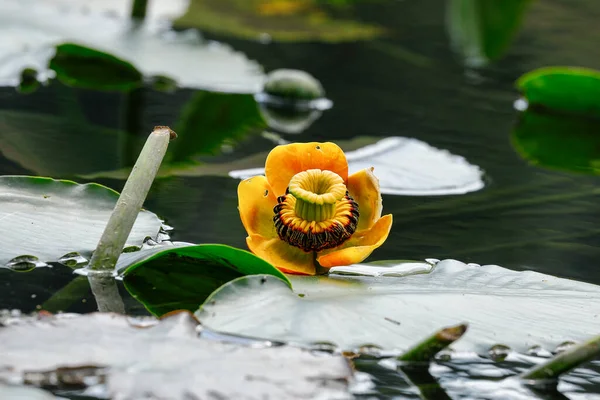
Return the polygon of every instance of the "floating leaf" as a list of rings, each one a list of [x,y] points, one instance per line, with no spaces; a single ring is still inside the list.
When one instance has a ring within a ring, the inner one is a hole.
[[[417,139],[401,137],[391,137],[380,140],[376,143],[346,153],[349,166],[349,174],[372,166],[380,184],[382,193],[397,195],[438,195],[461,194],[479,190],[484,187],[483,172],[480,168],[471,164],[463,158],[435,148]],[[251,169],[231,171],[229,175],[235,178],[243,179],[264,173],[264,168],[253,168]]]
[[[28,384],[57,389],[68,388],[99,390],[106,392],[106,398],[122,399],[147,398],[173,399],[196,398],[257,399],[270,398],[275,399],[322,398],[342,400],[352,398],[348,392],[348,380],[352,374],[347,362],[342,356],[316,355],[294,347],[283,346],[268,348],[256,348],[198,338],[198,324],[189,313],[180,312],[160,320],[148,319],[133,321],[127,316],[105,313],[97,313],[84,315],[44,316],[4,321],[5,326],[0,325],[0,341],[3,345],[0,380],[23,381]]]
[[[339,276],[319,277],[292,277],[293,293],[282,280],[267,276],[252,276],[240,278],[225,285],[208,298],[196,314],[203,325],[221,332],[268,339],[303,343],[330,342],[344,349],[355,349],[367,344],[377,345],[389,350],[405,349],[442,327],[464,322],[469,322],[469,332],[451,346],[457,350],[476,351],[483,355],[493,346],[499,344],[510,346],[513,350],[522,352],[536,344],[551,350],[566,340],[580,341],[596,334],[600,321],[596,306],[600,300],[600,288],[590,284],[562,279],[530,271],[516,272],[495,265],[475,266],[452,260],[438,262],[431,273],[396,278],[348,277]]]
[[[224,245],[212,244],[195,245],[181,242],[164,242],[158,245],[135,252],[122,254],[117,264],[117,269],[123,272],[125,287],[135,298],[145,305],[148,310],[155,315],[160,316],[175,310],[185,309],[194,312],[214,290],[226,283],[241,276],[255,274],[268,274],[279,278],[291,285],[285,276],[269,263],[249,252]]]
[[[531,0],[447,0],[447,30],[455,50],[463,56],[468,66],[477,67],[487,64],[489,61],[498,59],[507,51],[520,27],[525,12]]]
[[[337,19],[330,16],[317,0],[196,0],[191,2],[186,14],[176,21],[176,26],[183,27],[197,27],[205,31],[252,39],[271,38],[280,41],[311,41],[318,40],[332,42],[363,40],[381,36],[384,32],[383,28],[349,20]]]
[[[520,115],[519,121],[513,131],[511,137],[512,144],[518,153],[532,164],[544,167],[568,171],[592,174],[600,174],[600,121],[592,119],[565,115],[557,115],[549,113],[541,113],[528,110]]]
[[[223,44],[203,41],[195,31],[174,32],[164,22],[163,17],[181,15],[187,7],[186,1],[151,1],[147,17],[143,23],[134,25],[125,9],[128,2],[113,1],[104,4],[97,0],[86,2],[79,7],[64,0],[46,0],[33,7],[19,0],[5,0],[0,3],[0,35],[4,38],[0,57],[9,61],[0,64],[0,85],[18,85],[21,72],[25,67],[40,70],[41,80],[48,76],[46,72],[49,61],[55,53],[55,47],[63,43],[72,43],[106,53],[131,64],[146,77],[165,76],[175,80],[183,87],[212,89],[222,91],[253,93],[261,89],[264,75],[261,67],[255,62],[249,60],[242,54]]]
[[[76,252],[81,256],[88,258],[96,247],[106,224],[118,198],[118,193],[106,187],[96,184],[80,185],[74,182],[40,177],[8,176],[0,176],[0,223],[5,234],[0,244],[0,265],[7,265],[17,262],[25,256],[28,263],[36,263],[55,262],[65,255]],[[156,238],[162,225],[161,221],[155,214],[142,209],[127,241],[127,245],[140,245],[146,237]]]
[[[142,74],[130,63],[109,54],[72,43],[65,43],[56,47],[56,53],[50,61],[50,68],[55,71],[59,80],[70,86],[87,89],[114,91],[129,91],[141,86],[143,82]]]
[[[600,75],[600,71],[585,68],[556,66],[542,68],[526,73],[517,80],[516,85],[518,89],[526,99],[530,108],[541,107],[558,112],[595,117],[600,118]]]

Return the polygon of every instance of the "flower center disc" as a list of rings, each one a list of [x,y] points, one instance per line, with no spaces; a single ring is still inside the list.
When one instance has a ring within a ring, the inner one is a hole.
[[[319,169],[312,169],[298,173],[291,178],[286,195],[278,197],[278,205],[274,207],[274,223],[279,236],[282,240],[307,252],[316,251],[337,247],[350,238],[355,232],[359,216],[358,205],[349,194],[342,178],[333,172]]]

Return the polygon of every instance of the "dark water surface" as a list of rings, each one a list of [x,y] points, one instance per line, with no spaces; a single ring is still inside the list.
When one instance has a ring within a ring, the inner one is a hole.
[[[360,5],[359,18],[395,29],[393,34],[385,39],[356,43],[326,44],[319,43],[269,44],[212,36],[255,60],[268,71],[279,68],[302,69],[319,78],[334,106],[300,135],[282,134],[289,141],[345,141],[360,137],[381,138],[399,136],[415,138],[460,156],[486,171],[484,189],[463,195],[431,196],[384,196],[384,212],[394,214],[394,225],[388,241],[368,260],[450,258],[481,264],[496,264],[516,270],[526,269],[600,285],[600,235],[599,178],[542,169],[523,161],[512,148],[509,136],[518,119],[512,103],[518,96],[513,82],[525,72],[547,65],[576,65],[600,69],[600,1],[545,0],[533,4],[514,43],[503,59],[479,70],[465,68],[450,47],[445,25],[444,1],[424,0]],[[43,175],[85,182],[96,181],[120,191],[124,180],[102,177],[87,180],[81,177],[131,162],[144,137],[156,124],[177,127],[182,106],[196,93],[185,88],[169,94],[147,88],[135,94],[135,102],[124,96],[69,88],[55,81],[30,95],[19,95],[14,88],[0,88],[0,129],[25,138],[17,145],[6,138],[0,141],[0,175],[19,174]],[[224,176],[170,176],[156,180],[145,206],[175,228],[172,239],[198,243],[222,243],[244,248],[246,235],[237,214],[237,180]],[[15,308],[30,312],[73,278],[69,268],[56,266],[52,272],[44,268],[25,275],[0,270],[0,308]],[[500,394],[486,396],[484,389],[467,389],[489,360],[478,362],[457,362],[431,369],[441,382],[455,382],[454,389],[448,391],[456,398],[529,398]],[[377,398],[418,398],[417,394],[398,373],[377,366],[375,362],[365,361],[358,367],[375,375]],[[274,143],[258,134],[235,141],[233,152],[200,157],[207,162],[231,161],[272,149]],[[600,394],[600,367],[594,366],[571,375],[562,383],[564,391],[573,394],[587,392]],[[514,362],[494,366],[479,376],[488,378],[519,370],[529,362]],[[68,311],[91,312],[96,306],[90,294],[85,302],[77,302]],[[80,107],[83,119],[73,119],[70,107]],[[129,299],[130,312],[143,313],[143,308]],[[462,395],[456,387],[456,381],[464,383]],[[208,135],[201,125],[196,127],[200,135]],[[114,134],[129,129],[130,135]],[[548,394],[540,398],[563,398]]]

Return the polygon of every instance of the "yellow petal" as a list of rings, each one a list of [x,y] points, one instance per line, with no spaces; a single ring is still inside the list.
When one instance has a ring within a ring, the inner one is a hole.
[[[285,273],[308,275],[315,275],[316,269],[312,252],[307,253],[296,247],[290,245],[278,238],[266,238],[260,235],[253,234],[247,237],[247,244],[249,248],[254,254],[272,264],[281,271]]]
[[[369,256],[374,250],[382,245],[388,237],[393,221],[392,214],[387,214],[376,222],[371,229],[364,231],[358,231],[346,242],[340,247],[321,253],[317,260],[321,266],[328,268],[336,266],[345,266],[361,262]]]
[[[269,183],[274,190],[276,196],[283,195],[292,177],[296,174],[303,171],[311,169],[318,169],[331,171],[339,175],[346,184],[348,177],[348,165],[345,155],[339,146],[330,142],[322,143],[312,142],[310,143],[296,143],[277,146],[270,152],[266,160],[265,170],[265,174]]]
[[[273,220],[274,213],[273,209],[277,203],[277,198],[264,176],[256,176],[243,180],[238,186],[238,207],[241,219],[244,226],[249,235],[258,234],[268,238],[278,237]]]
[[[382,211],[382,199],[379,185],[379,181],[373,173],[373,167],[361,170],[349,176],[347,188],[350,194],[358,204],[359,208],[359,219],[357,229],[358,231],[370,229],[381,217]]]

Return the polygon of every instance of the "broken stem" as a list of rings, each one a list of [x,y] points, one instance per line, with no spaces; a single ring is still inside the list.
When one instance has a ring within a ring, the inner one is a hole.
[[[146,16],[148,0],[134,0],[132,5],[131,16],[133,18],[139,19],[143,20]]]
[[[533,381],[550,380],[557,379],[560,375],[569,371],[579,366],[584,363],[592,360],[600,356],[600,336],[597,336],[585,342],[574,346],[568,349],[545,362],[523,372],[519,377],[523,380]]]
[[[398,357],[397,358],[398,361],[413,362],[428,362],[439,352],[457,340],[460,339],[467,329],[468,324],[461,324],[459,325],[445,328],[437,332],[414,346]]]
[[[170,140],[177,136],[169,127],[157,126],[149,136],[127,180],[100,240],[87,268],[92,271],[113,271],[115,266],[144,202],[165,154]]]

